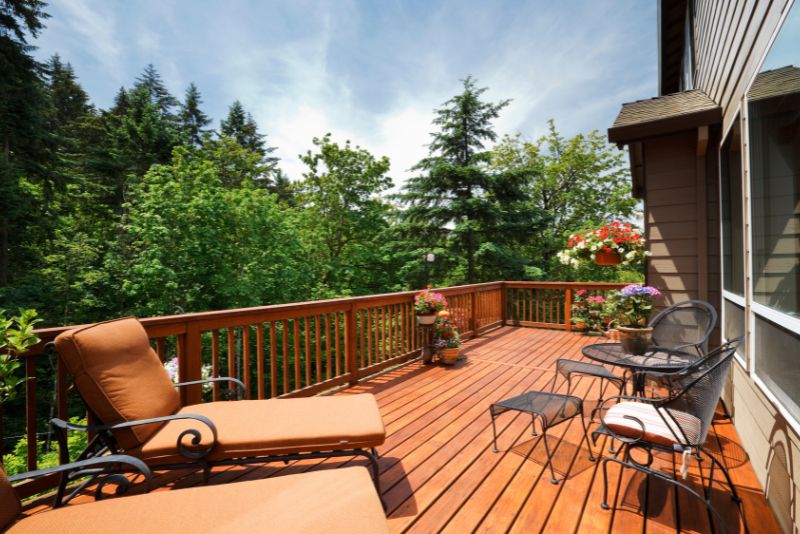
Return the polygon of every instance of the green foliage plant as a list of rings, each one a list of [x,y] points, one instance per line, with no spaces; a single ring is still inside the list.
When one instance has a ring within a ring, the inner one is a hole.
[[[34,332],[34,325],[39,322],[36,311],[29,309],[20,311],[18,316],[7,317],[5,310],[0,310],[0,404],[15,398],[17,393],[17,389],[27,378],[18,376],[17,371],[22,364],[18,357],[23,354],[32,346],[38,343],[40,339]]]

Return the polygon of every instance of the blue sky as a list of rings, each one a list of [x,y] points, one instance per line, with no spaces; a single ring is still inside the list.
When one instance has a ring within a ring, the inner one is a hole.
[[[107,108],[120,85],[128,87],[147,63],[154,63],[172,92],[180,97],[193,80],[203,94],[205,111],[217,122],[236,98],[252,113],[291,178],[300,178],[304,168],[296,156],[312,147],[311,138],[331,132],[337,141],[349,140],[392,160],[392,178],[401,183],[408,169],[426,154],[433,109],[460,90],[460,80],[470,74],[489,89],[488,100],[514,99],[496,123],[498,133],[517,133],[532,140],[543,133],[548,118],[554,118],[561,132],[570,135],[595,129],[605,131],[624,102],[657,95],[656,2],[652,0],[520,1],[353,1],[135,0],[54,0],[47,8],[52,17],[36,43],[41,59],[56,53],[71,64],[96,105]]]

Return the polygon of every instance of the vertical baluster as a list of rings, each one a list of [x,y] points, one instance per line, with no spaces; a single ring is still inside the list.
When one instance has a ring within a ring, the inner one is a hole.
[[[359,364],[361,368],[365,367],[366,359],[366,350],[365,327],[365,314],[366,310],[361,309],[357,314],[359,334],[360,345],[359,346],[359,353],[360,355]]]
[[[228,376],[238,378],[237,374],[237,370],[235,350],[235,335],[233,327],[227,327],[227,344],[228,366]]]
[[[398,344],[399,340],[398,331],[398,318],[397,305],[392,303],[391,308],[390,321],[392,334],[391,337],[391,351],[390,358],[396,357],[399,353]]]
[[[385,306],[380,306],[381,318],[381,344],[380,361],[385,361],[386,357],[386,342],[387,338],[386,325],[386,310]]]
[[[367,326],[367,365],[372,365],[373,361],[373,320],[372,322],[373,308],[366,308]]]
[[[165,361],[165,343],[163,337],[156,338],[156,351],[158,356],[162,363]]]
[[[26,425],[27,455],[27,470],[32,471],[37,469],[36,422],[36,408],[37,404],[36,391],[36,362],[37,356],[32,355],[25,357],[25,376],[29,378],[25,382],[25,403]]]
[[[288,322],[285,318],[282,323],[282,367],[283,389],[282,393],[285,394],[290,391],[290,383],[289,379],[290,375],[289,360],[289,333]]]
[[[315,339],[316,371],[316,381],[321,383],[324,379],[322,369],[321,344],[321,331],[320,333],[321,325],[320,316],[316,314],[314,324]]]
[[[57,390],[56,405],[56,411],[57,417],[63,420],[68,420],[68,415],[67,395],[68,389],[68,379],[66,366],[65,366],[60,358],[56,357],[56,386]],[[2,444],[2,435],[0,435],[0,444]],[[0,455],[2,452],[2,447],[0,447]]]
[[[242,325],[242,370],[245,386],[245,398],[249,400],[251,393],[251,385],[250,358],[251,354],[250,345],[250,325]]]
[[[305,374],[306,386],[310,385],[312,384],[311,371],[311,353],[310,330],[310,318],[306,316],[303,320],[304,324],[305,350],[304,359],[305,357]]]
[[[340,312],[334,313],[335,319],[335,376],[340,376],[342,371],[341,370],[341,361],[342,357],[341,350],[341,336],[342,334]]]
[[[220,376],[219,355],[219,331],[213,328],[212,333],[211,357],[212,361],[212,374],[215,378]],[[220,394],[220,386],[219,382],[214,382],[212,386],[212,397],[214,401],[219,400]]]
[[[264,329],[264,325],[261,323],[256,323],[256,340],[257,368],[256,372],[257,378],[257,393],[258,399],[263,399],[265,394],[264,387]]]
[[[294,349],[293,353],[294,359],[294,390],[301,389],[302,385],[301,378],[301,366],[300,343],[300,331],[299,326],[300,318],[293,318],[293,333]]]
[[[326,350],[326,358],[327,378],[330,379],[332,378],[332,360],[333,356],[331,340],[331,331],[330,314],[325,312],[325,326],[326,336],[325,340]]]
[[[271,398],[277,397],[277,377],[278,373],[277,368],[277,340],[276,323],[272,320],[269,325],[270,333],[270,386]]]

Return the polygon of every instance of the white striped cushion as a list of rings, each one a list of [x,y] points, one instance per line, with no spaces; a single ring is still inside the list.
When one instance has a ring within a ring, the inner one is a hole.
[[[621,402],[608,409],[603,419],[607,427],[616,434],[630,438],[639,438],[642,432],[641,425],[636,421],[624,417],[627,416],[634,417],[643,423],[645,428],[643,440],[667,446],[675,444],[690,445],[697,444],[701,429],[701,421],[693,415],[677,410],[668,410],[669,413],[659,414],[656,408],[649,403],[637,402]]]

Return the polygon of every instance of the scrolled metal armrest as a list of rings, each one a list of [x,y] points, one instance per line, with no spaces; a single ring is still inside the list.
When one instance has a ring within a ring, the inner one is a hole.
[[[152,477],[152,472],[143,461],[137,458],[127,455],[117,454],[119,455],[111,455],[94,457],[89,459],[68,463],[53,467],[41,469],[20,474],[9,477],[10,482],[16,482],[53,474],[77,472],[78,473],[85,473],[89,470],[93,470],[104,465],[119,464],[124,464],[133,468],[145,477],[148,483]]]
[[[197,414],[185,413],[125,422],[111,425],[81,425],[55,418],[49,422],[52,426],[61,430],[68,430],[90,432],[112,431],[130,428],[155,423],[162,423],[177,420],[195,420],[201,422],[208,427],[212,434],[212,440],[209,446],[201,450],[191,450],[183,443],[185,436],[191,436],[190,445],[196,447],[200,444],[202,437],[200,431],[190,428],[181,432],[177,439],[177,447],[180,454],[188,459],[199,460],[210,454],[218,440],[218,431],[213,422],[205,416]]]
[[[246,391],[246,385],[240,380],[233,377],[212,377],[200,380],[177,383],[174,385],[178,388],[193,385],[200,385],[208,383],[221,382],[229,382],[234,384],[237,386],[240,398],[244,398]]]

